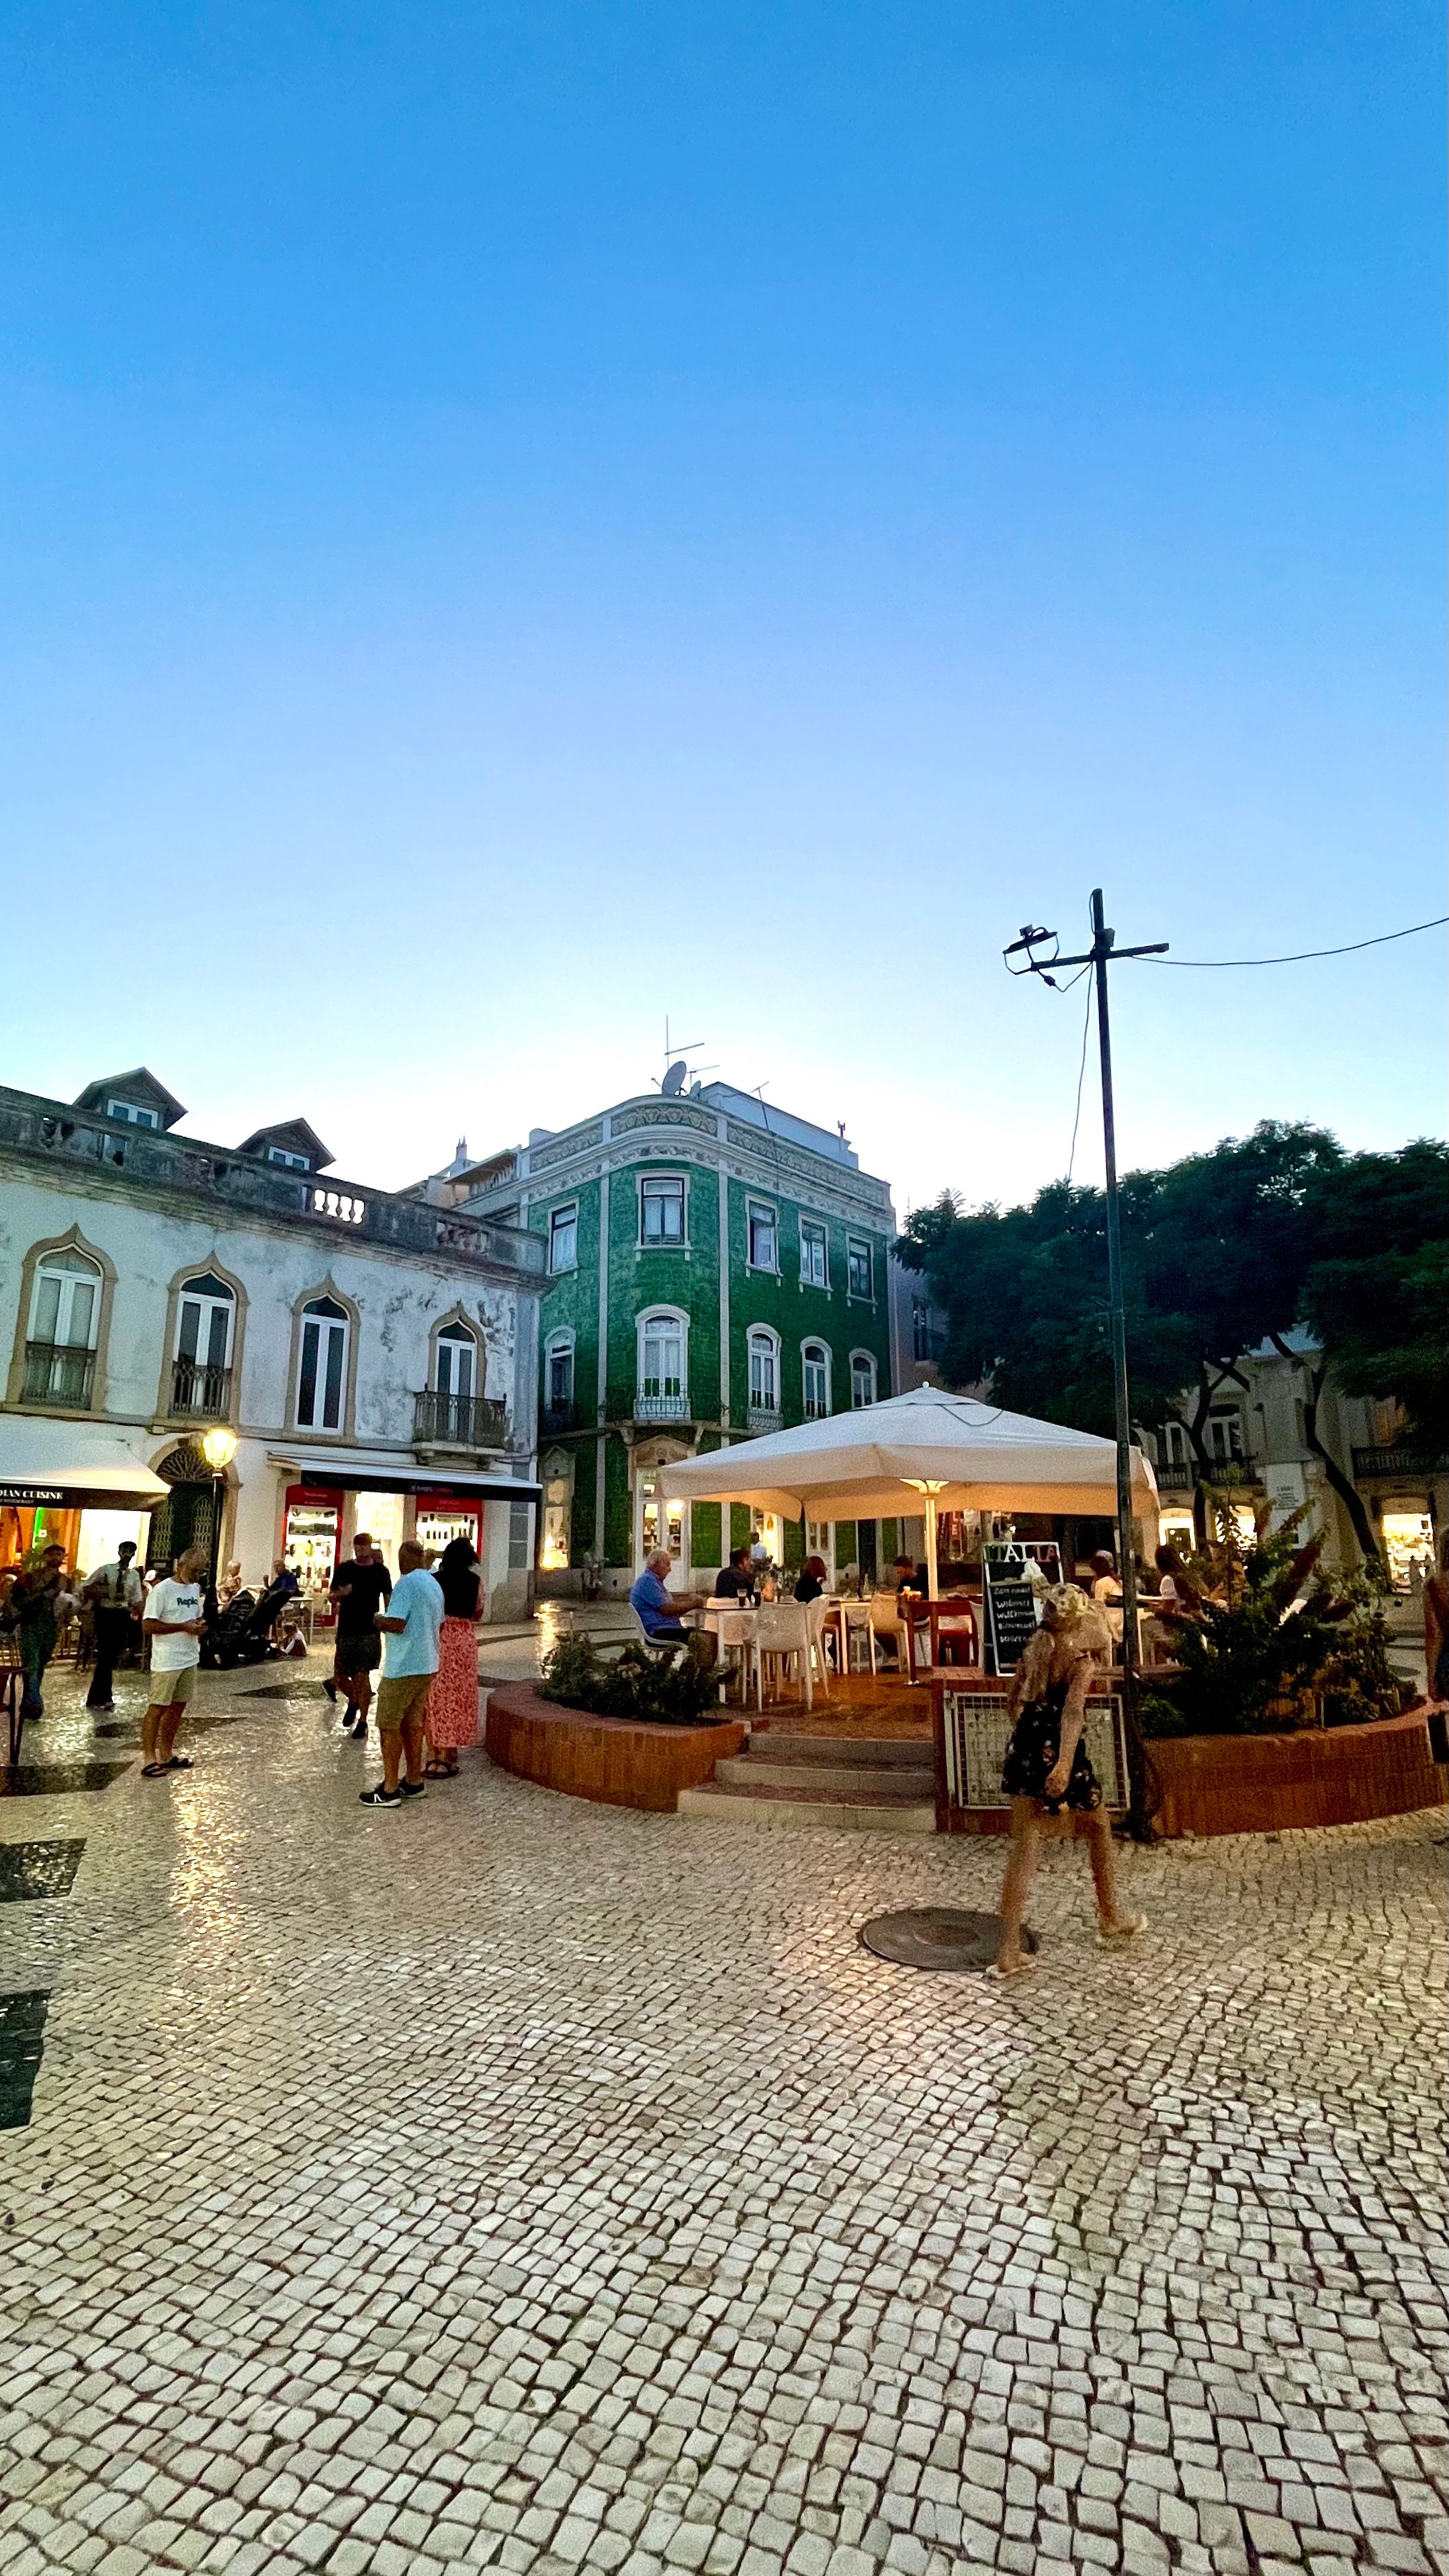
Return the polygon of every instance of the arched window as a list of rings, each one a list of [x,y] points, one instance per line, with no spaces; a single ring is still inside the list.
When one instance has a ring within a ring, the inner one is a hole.
[[[477,1344],[471,1331],[459,1321],[453,1320],[445,1324],[438,1333],[435,1364],[437,1393],[466,1403],[477,1393]]]
[[[32,1292],[24,1382],[24,1399],[85,1407],[91,1403],[99,1331],[102,1277],[98,1263],[71,1247],[44,1254],[37,1265]]]
[[[572,1414],[575,1390],[575,1341],[572,1331],[560,1330],[550,1335],[545,1347],[544,1384],[544,1404],[546,1412],[557,1425]]]
[[[869,1352],[857,1351],[851,1354],[851,1397],[853,1410],[873,1405],[876,1400],[876,1362]]]
[[[230,1284],[208,1271],[185,1280],[177,1293],[176,1339],[172,1362],[171,1410],[174,1415],[223,1416],[230,1410],[232,1357],[236,1298]]]
[[[303,1308],[296,1417],[298,1427],[337,1431],[344,1422],[349,1319],[345,1308],[329,1295],[323,1295],[309,1301]]]
[[[640,1316],[638,1327],[638,1375],[635,1416],[642,1420],[679,1420],[688,1416],[687,1318],[676,1310],[657,1309]]]
[[[807,1420],[825,1417],[830,1413],[830,1357],[827,1347],[820,1342],[808,1341],[802,1347],[803,1410]]]
[[[235,1295],[233,1289],[214,1273],[204,1273],[185,1281],[179,1290],[176,1357],[208,1369],[227,1369],[231,1359]]]
[[[748,1410],[752,1419],[757,1416],[778,1417],[780,1407],[779,1384],[779,1337],[767,1326],[750,1327],[747,1338],[748,1382]]]

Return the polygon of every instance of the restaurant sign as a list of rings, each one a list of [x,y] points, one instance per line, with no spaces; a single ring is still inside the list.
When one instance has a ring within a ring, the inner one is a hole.
[[[0,1503],[26,1508],[47,1506],[58,1507],[63,1505],[65,1498],[64,1490],[60,1486],[0,1479]]]

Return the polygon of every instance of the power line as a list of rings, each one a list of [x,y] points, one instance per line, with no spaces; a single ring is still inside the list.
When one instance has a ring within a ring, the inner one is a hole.
[[[1082,1045],[1071,1145],[1067,1174],[1067,1186],[1071,1184],[1080,1119],[1085,1067],[1090,1029],[1093,993],[1089,984],[1084,1022]],[[1083,969],[1083,975],[1091,970]]]
[[[1357,952],[1377,945],[1390,943],[1447,924],[1449,916],[1441,916],[1421,924],[1340,947],[1267,958],[1220,960],[1190,960],[1168,956],[1158,956],[1148,961],[1160,965],[1201,969],[1215,969],[1274,966],[1294,962],[1303,962]]]

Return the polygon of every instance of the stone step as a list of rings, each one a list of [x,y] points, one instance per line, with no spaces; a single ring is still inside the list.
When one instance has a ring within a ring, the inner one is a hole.
[[[839,1794],[858,1801],[906,1796],[924,1800],[934,1796],[934,1770],[929,1761],[884,1766],[855,1761],[782,1760],[753,1747],[747,1755],[723,1758],[715,1765],[714,1782],[735,1789],[806,1789],[823,1796]]]
[[[718,1823],[903,1835],[928,1835],[936,1832],[935,1804],[909,1795],[862,1797],[801,1787],[740,1788],[719,1784],[681,1790],[676,1809],[681,1817]]]
[[[749,1740],[744,1758],[774,1763],[818,1764],[833,1768],[854,1764],[869,1769],[932,1769],[934,1753],[929,1738],[906,1739],[860,1736],[813,1735],[756,1727]]]

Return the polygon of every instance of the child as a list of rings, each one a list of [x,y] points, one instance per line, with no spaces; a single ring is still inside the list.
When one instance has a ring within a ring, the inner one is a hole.
[[[1016,1668],[1007,1705],[1013,1728],[1004,1759],[1002,1786],[1011,1799],[1011,1846],[1001,1898],[1002,1943],[994,1973],[1002,1979],[1015,1978],[1037,1964],[1021,1947],[1022,1922],[1043,1825],[1070,1810],[1077,1832],[1087,1835],[1102,1941],[1128,1938],[1144,1929],[1145,1916],[1122,1914],[1118,1905],[1110,1821],[1083,1740],[1086,1701],[1096,1669],[1095,1652],[1109,1645],[1102,1613],[1072,1584],[1058,1584],[1045,1592],[1041,1625]]]

